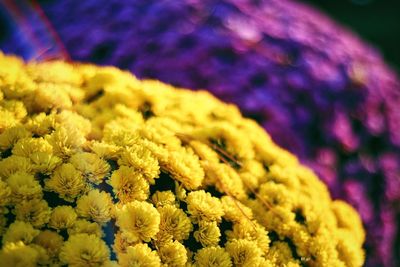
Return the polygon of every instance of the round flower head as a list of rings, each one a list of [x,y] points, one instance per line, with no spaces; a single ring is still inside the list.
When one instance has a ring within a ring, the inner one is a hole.
[[[58,206],[53,209],[48,226],[57,230],[65,229],[70,228],[73,226],[77,218],[77,213],[76,215],[75,209],[70,206]]]
[[[106,263],[109,259],[109,249],[105,243],[98,237],[94,235],[80,234],[69,236],[68,242],[67,240],[61,249],[60,254],[60,261],[71,266],[81,267],[88,266],[100,266]]]
[[[136,242],[141,240],[144,241],[149,242],[152,237],[153,239],[159,230],[160,219],[160,215],[153,205],[146,202],[133,201],[125,205],[121,208],[116,211],[116,223],[119,227],[122,232],[122,236],[129,242]]]
[[[105,192],[101,192],[98,190],[92,190],[86,195],[77,200],[77,205],[76,209],[78,214],[82,217],[87,218],[99,223],[105,223],[111,219],[111,215],[113,206],[112,200],[109,194]]]
[[[284,265],[337,266],[362,266],[364,259],[363,243],[365,236],[361,221],[355,210],[344,202],[332,200],[326,187],[313,172],[299,163],[297,158],[275,144],[262,128],[252,121],[243,117],[235,106],[221,102],[206,92],[194,92],[169,86],[160,82],[137,79],[129,73],[113,68],[57,61],[24,63],[13,57],[0,54],[0,63],[9,67],[0,71],[0,90],[4,95],[0,102],[0,107],[9,112],[14,126],[7,126],[0,134],[12,127],[24,128],[28,135],[1,148],[0,171],[2,194],[0,212],[3,236],[0,256],[7,262],[25,262],[12,249],[26,251],[31,261],[38,265],[105,266],[280,266]],[[31,86],[29,91],[22,95],[8,94],[7,88],[15,84],[18,77],[24,77],[17,86]],[[54,166],[40,163],[40,168],[31,157],[32,153],[40,153],[40,158],[57,157],[60,161]],[[63,98],[57,98],[43,93],[40,89],[48,83]],[[15,63],[22,74],[15,76],[12,72]],[[26,113],[13,112],[16,106],[23,109]],[[6,101],[14,101],[16,105],[5,105]],[[10,118],[0,116],[0,121],[6,119],[5,126]],[[37,102],[37,95],[46,98]]]
[[[5,245],[0,253],[0,262],[5,266],[20,266],[33,267],[37,266],[39,258],[39,254],[37,250],[30,246],[28,246],[21,242],[17,242],[15,243],[9,243]]]
[[[120,266],[122,267],[137,266],[160,267],[161,266],[160,259],[158,255],[155,251],[153,251],[145,244],[139,244],[132,246],[128,247],[127,252],[123,254],[121,254],[120,259]]]
[[[194,89],[207,88],[225,101],[236,103],[247,116],[258,120],[278,143],[294,153],[315,170],[328,185],[335,196],[347,200],[360,212],[369,233],[366,246],[369,253],[368,265],[400,266],[399,246],[400,237],[397,233],[400,195],[400,135],[398,130],[400,119],[398,110],[400,81],[396,75],[383,61],[379,53],[356,36],[317,11],[297,1],[281,0],[248,1],[244,0],[198,0],[170,1],[144,0],[132,2],[113,0],[90,0],[81,5],[74,1],[44,1],[42,7],[73,59],[113,65],[130,70],[141,78],[155,78],[175,85]],[[26,74],[17,71],[20,64],[15,58],[13,66],[6,66],[9,79],[5,82],[11,85],[2,93],[7,97],[20,97],[30,93],[35,87]],[[43,103],[42,111],[52,107],[71,107],[71,102],[65,92],[55,97],[55,88],[42,86],[36,95]],[[245,141],[234,142],[221,131],[209,140],[220,146],[227,144],[228,151],[239,145],[240,149],[231,155],[239,158],[248,156]],[[183,171],[174,173],[181,182],[187,180],[193,188],[200,184],[201,173]],[[147,98],[139,109],[147,119],[163,110],[154,107],[152,98]],[[2,111],[3,119],[0,129],[15,126],[19,119],[10,111]],[[103,93],[94,81],[86,85],[91,98]],[[134,158],[142,152],[136,152],[121,159],[130,167],[140,162]],[[140,168],[151,175],[156,174],[154,165],[150,160]],[[159,161],[160,165],[173,171],[177,164]],[[212,116],[217,120],[223,112],[216,108]],[[243,180],[251,185],[255,176],[246,176]],[[38,32],[43,32],[43,25],[34,21]],[[111,114],[105,114],[96,121],[100,124]],[[182,165],[187,165],[186,159],[175,155]],[[18,42],[14,40],[7,47],[14,48]],[[217,141],[219,136],[225,136],[225,142]],[[195,173],[199,179],[186,179]],[[21,37],[26,44],[25,34],[14,35]],[[100,131],[94,130],[92,134],[99,135]],[[229,128],[220,124],[220,130]],[[184,104],[193,107],[192,101]],[[75,77],[73,85],[80,81]],[[179,112],[173,115],[179,118]],[[47,46],[54,48],[54,43]]]

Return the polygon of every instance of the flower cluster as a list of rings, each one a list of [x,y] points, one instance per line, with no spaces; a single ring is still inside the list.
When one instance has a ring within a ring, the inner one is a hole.
[[[66,265],[71,266],[283,266],[361,266],[364,261],[363,243],[365,236],[361,221],[355,210],[340,200],[332,200],[326,187],[311,170],[301,165],[293,155],[276,145],[254,121],[243,118],[235,106],[222,103],[208,93],[176,89],[160,82],[147,80],[140,81],[130,74],[111,67],[64,63],[60,61],[23,63],[19,58],[0,54],[0,195],[1,241],[0,262],[8,266]]]
[[[400,236],[397,232],[400,196],[400,135],[398,130],[400,123],[398,108],[399,104],[399,79],[385,64],[377,51],[364,43],[357,37],[319,12],[296,1],[284,0],[201,0],[171,1],[149,0],[136,1],[100,0],[88,0],[83,4],[72,1],[44,1],[42,7],[57,31],[73,59],[113,65],[130,70],[140,77],[153,78],[179,86],[190,88],[207,88],[223,100],[237,104],[245,115],[255,119],[266,128],[276,142],[294,153],[317,172],[328,185],[333,195],[349,202],[358,210],[368,230],[367,247],[367,266],[386,265],[400,266],[399,250]],[[32,15],[33,24],[39,31],[44,27]],[[145,116],[149,116],[154,111],[144,104]],[[7,48],[15,48],[16,40]]]

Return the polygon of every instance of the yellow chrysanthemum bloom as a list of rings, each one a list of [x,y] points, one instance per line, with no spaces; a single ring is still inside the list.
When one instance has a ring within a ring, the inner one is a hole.
[[[152,251],[147,245],[148,244],[139,244],[132,246],[128,247],[126,253],[121,254],[120,256],[120,260],[119,262],[121,267],[141,266],[152,267],[159,267],[161,266],[160,259],[156,251]]]
[[[105,242],[98,237],[94,235],[82,234],[77,234],[75,235],[71,235],[67,241],[66,241],[61,249],[60,254],[60,259],[64,264],[68,264],[68,266],[82,267],[89,266],[101,266],[109,261],[110,252]]]
[[[257,242],[245,240],[241,240],[234,240],[226,244],[226,248],[227,252],[231,255],[233,262],[235,266],[246,267],[253,267],[262,266],[261,264],[263,260],[263,254],[262,250],[258,247]]]
[[[76,210],[80,217],[86,218],[94,221],[98,223],[105,223],[111,219],[113,207],[113,203],[110,194],[106,192],[101,192],[96,189],[91,191],[86,195],[83,196],[77,200],[77,205]]]
[[[195,256],[195,266],[198,267],[231,267],[232,265],[231,259],[229,254],[226,252],[224,248],[218,247],[207,247],[198,251]]]
[[[48,230],[45,230],[41,232],[34,238],[33,243],[42,247],[46,250],[49,257],[53,259],[54,259],[54,263],[58,262],[58,255],[62,246],[64,241],[62,236],[52,231]]]
[[[57,168],[52,175],[51,178],[45,181],[46,185],[45,188],[58,194],[62,198],[66,200],[71,202],[83,192],[87,187],[81,172],[79,172],[71,163],[66,163]]]
[[[3,244],[10,243],[14,243],[22,241],[25,244],[30,244],[35,237],[40,233],[40,231],[36,229],[29,223],[28,223],[21,221],[16,221],[9,225],[9,226],[7,230],[3,236],[2,237],[2,242]]]
[[[235,106],[223,103],[204,91],[195,92],[176,88],[157,81],[139,80],[130,74],[114,68],[57,61],[25,63],[16,57],[6,56],[0,53],[0,237],[1,243],[0,262],[8,266],[64,265],[77,266],[224,266],[345,266],[360,267],[364,261],[363,245],[365,234],[358,214],[347,203],[332,200],[326,187],[311,170],[301,165],[294,155],[276,145],[260,126],[252,120],[243,118]]]
[[[220,221],[224,213],[221,202],[218,198],[214,197],[209,193],[202,190],[190,192],[186,199],[188,207],[188,211],[191,215],[194,222],[207,221]]]
[[[184,246],[184,245],[177,241],[173,241],[175,242],[169,242],[165,244],[158,250],[161,261],[164,265],[172,267],[181,267],[185,266],[186,263],[188,258],[187,256],[187,252]]]
[[[102,182],[104,177],[108,174],[110,170],[110,166],[106,161],[101,159],[98,155],[91,153],[83,152],[72,155],[69,161],[78,170],[79,170],[88,181],[95,184],[98,184]]]
[[[157,207],[161,207],[167,205],[174,205],[176,201],[176,198],[172,191],[168,190],[169,191],[156,191],[152,196],[152,200],[153,204]]]
[[[199,224],[199,229],[194,232],[193,235],[197,242],[198,242],[204,247],[210,246],[214,246],[218,245],[220,238],[221,234],[216,221],[211,222],[201,221]]]
[[[34,175],[23,172],[18,172],[9,176],[7,180],[8,185],[12,192],[11,196],[13,203],[18,203],[22,201],[28,201],[34,199],[40,199],[42,196],[42,188],[38,181],[32,176]]]
[[[74,224],[77,218],[77,215],[74,208],[70,206],[59,206],[55,208],[54,208],[51,214],[50,220],[48,224],[49,227],[58,230],[66,229],[71,228]]]
[[[146,180],[143,174],[133,168],[125,166],[121,166],[118,170],[114,171],[108,183],[113,187],[113,191],[120,201],[122,203],[127,203],[134,200],[145,200],[148,198],[149,190],[149,184]]]
[[[157,236],[157,241],[162,242],[168,241],[172,238],[176,240],[181,241],[188,239],[189,235],[193,228],[193,226],[188,216],[183,210],[172,205],[166,205],[158,208],[158,212],[160,213],[160,227],[159,225],[160,230]]]
[[[94,235],[100,237],[100,238],[104,236],[104,234],[101,228],[101,225],[97,223],[84,220],[76,220],[72,227],[67,229],[67,231],[69,235],[82,234]]]
[[[17,204],[16,204],[15,208],[13,212],[16,216],[16,220],[25,221],[30,223],[35,227],[39,228],[43,226],[48,222],[50,218],[51,210],[45,200],[34,199],[29,201],[23,201]]]
[[[15,243],[9,243],[5,244],[0,252],[0,263],[4,266],[32,267],[36,267],[39,260],[39,252],[32,247],[26,245],[22,242],[17,242]]]
[[[145,202],[136,201],[132,201],[116,211],[116,225],[120,228],[122,237],[124,237],[127,241],[132,242],[142,241],[149,242],[158,233],[159,229],[160,219],[160,215],[156,208],[152,204]]]

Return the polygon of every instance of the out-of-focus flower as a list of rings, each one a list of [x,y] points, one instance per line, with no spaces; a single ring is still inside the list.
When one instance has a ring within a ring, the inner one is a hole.
[[[37,266],[39,258],[39,254],[37,250],[30,246],[25,245],[23,242],[16,242],[14,243],[9,243],[5,244],[0,252],[0,262],[6,266],[22,266],[33,267]]]
[[[34,199],[29,201],[23,201],[15,205],[15,209],[12,211],[15,215],[17,220],[29,222],[34,226],[39,228],[43,226],[49,222],[50,218],[51,210],[45,200]]]
[[[9,225],[9,226],[2,239],[2,243],[4,244],[11,243],[16,243],[20,241],[21,241],[25,244],[30,244],[34,238],[38,235],[40,231],[36,229],[29,223],[21,221],[16,221]]]
[[[64,241],[62,236],[52,231],[48,230],[43,230],[45,231],[42,231],[34,238],[33,243],[38,245],[42,247],[46,250],[48,255],[57,262],[58,262],[58,255],[62,246]]]
[[[130,74],[114,68],[63,62],[24,63],[13,57],[0,54],[0,64],[9,66],[7,70],[0,69],[0,90],[3,94],[0,105],[9,115],[15,124],[0,130],[0,135],[6,134],[4,146],[0,147],[0,198],[1,261],[12,265],[127,266],[137,265],[154,266],[225,266],[240,265],[247,266],[316,265],[321,266],[362,265],[364,260],[363,244],[365,235],[360,219],[355,210],[344,202],[332,200],[326,187],[311,170],[301,165],[293,155],[276,145],[259,125],[243,117],[235,106],[222,103],[205,91],[197,92],[175,88],[156,81],[140,81]],[[51,97],[42,103],[34,101],[39,88],[35,86],[23,95],[6,93],[19,77],[24,77],[19,86],[51,83],[57,92],[66,96],[71,105],[65,106],[48,103],[59,100]],[[58,158],[55,165],[38,163],[37,159]],[[12,127],[24,128],[27,134],[10,135]],[[17,106],[28,112],[23,116],[12,111]],[[18,252],[25,253],[29,263],[19,256]],[[7,72],[13,70],[23,74],[15,76]],[[5,105],[6,101],[14,101],[14,105]],[[68,85],[74,86],[73,94]],[[33,153],[41,156],[32,158]],[[392,164],[389,158],[385,164]]]
[[[70,206],[59,206],[54,208],[51,214],[50,220],[48,224],[51,228],[58,230],[66,229],[71,228],[74,224],[77,218],[77,215],[74,208]]]
[[[70,266],[82,267],[87,265],[92,266],[101,266],[109,261],[110,252],[105,242],[98,237],[94,235],[82,234],[77,234],[69,237],[69,238],[63,245],[60,252],[60,258],[61,262]]]

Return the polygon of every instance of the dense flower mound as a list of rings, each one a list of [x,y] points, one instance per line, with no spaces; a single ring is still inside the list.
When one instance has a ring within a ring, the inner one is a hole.
[[[243,118],[235,106],[223,103],[204,91],[195,92],[175,88],[157,81],[147,80],[140,81],[130,74],[111,67],[97,67],[92,65],[70,64],[59,61],[26,64],[17,58],[0,54],[0,201],[1,243],[0,262],[6,266],[62,265],[77,266],[361,266],[365,260],[362,246],[365,236],[361,221],[355,210],[341,200],[332,200],[326,187],[311,170],[299,163],[295,156],[276,145],[264,131],[252,120]]]
[[[190,88],[207,88],[226,101],[236,103],[246,116],[254,118],[266,128],[276,142],[294,153],[315,170],[328,185],[333,195],[348,201],[359,211],[368,230],[367,249],[369,266],[400,264],[392,255],[400,255],[400,237],[396,221],[400,221],[400,143],[399,82],[394,73],[386,66],[378,52],[361,41],[355,36],[320,13],[301,4],[285,0],[224,0],[220,1],[206,0],[167,1],[161,0],[123,1],[111,0],[83,1],[43,1],[42,7],[74,59],[114,65],[131,70],[140,77],[151,77],[179,86]]]

